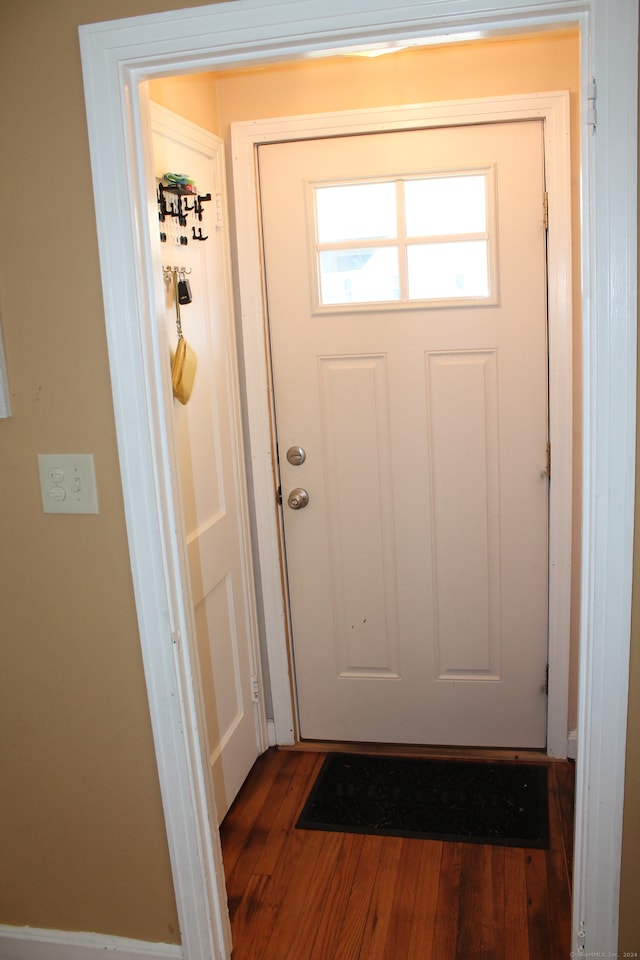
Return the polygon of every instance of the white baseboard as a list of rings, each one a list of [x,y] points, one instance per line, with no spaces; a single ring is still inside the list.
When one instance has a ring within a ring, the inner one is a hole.
[[[0,957],[4,960],[98,960],[115,954],[119,960],[183,960],[184,954],[181,946],[161,943],[155,943],[90,933],[80,933],[24,927],[0,925]]]
[[[567,742],[567,758],[575,761],[577,754],[577,730],[569,730]]]

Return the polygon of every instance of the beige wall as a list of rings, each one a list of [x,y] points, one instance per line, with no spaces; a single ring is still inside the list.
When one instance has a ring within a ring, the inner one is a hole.
[[[100,286],[77,30],[79,23],[199,5],[196,0],[23,0],[0,5],[3,148],[0,152],[3,224],[0,234],[0,306],[14,412],[12,419],[0,422],[0,544],[1,609],[0,734],[3,787],[0,797],[0,922],[103,933],[176,943],[179,938],[139,647],[121,497]],[[473,50],[444,83],[442,52],[434,50],[418,86],[409,79],[401,59],[389,58],[383,68],[395,74],[407,101],[505,92],[508,72],[510,92],[544,89],[548,67],[567,72],[566,89],[575,73],[575,55],[568,40],[558,40],[554,53],[533,53],[525,73],[523,48],[507,43],[499,73],[495,68],[497,49]],[[36,466],[37,452],[94,452],[101,509],[98,517],[52,517],[41,513]],[[273,71],[273,83],[288,88],[294,110],[335,109],[347,80],[337,81],[330,98],[322,97],[326,65],[320,64],[311,88],[293,66]],[[231,78],[225,78],[216,109],[205,103],[209,121],[223,128],[229,121]],[[637,810],[639,756],[631,749],[627,810]],[[623,876],[623,921],[631,917],[637,877],[630,869]],[[372,103],[371,73],[353,86],[358,106]],[[639,839],[629,826],[629,863],[638,862]],[[631,716],[640,702],[640,677],[634,672]],[[386,103],[384,79],[374,100]]]
[[[640,883],[640,667],[640,532],[636,526],[634,558],[635,569],[634,584],[634,598],[632,616],[632,643],[629,693],[628,736],[626,770],[620,915],[619,947],[620,955],[634,956],[634,951],[640,955],[640,911],[639,907]],[[636,503],[640,503],[640,483],[636,483]]]
[[[149,82],[149,94],[151,99],[184,118],[219,136],[221,135],[218,106],[217,85],[217,76],[211,72],[203,74],[178,76],[158,79]]]
[[[400,103],[412,103],[560,89],[576,90],[579,51],[576,37],[570,33],[559,33],[549,37],[419,48],[377,58],[338,57],[279,65],[251,70],[237,70],[218,74],[218,108],[223,135],[231,121],[279,115],[298,114]]]
[[[0,923],[89,931],[157,941],[179,942],[179,936],[134,607],[117,458],[101,293],[77,24],[194,5],[193,0],[22,0],[0,4],[0,81],[2,89],[0,171],[2,226],[0,233],[0,308],[14,416],[0,423],[0,721]],[[100,503],[100,516],[44,516],[41,508],[36,458],[38,452],[93,452]]]

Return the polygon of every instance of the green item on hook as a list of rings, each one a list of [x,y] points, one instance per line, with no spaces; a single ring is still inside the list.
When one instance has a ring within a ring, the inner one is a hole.
[[[170,186],[181,186],[193,188],[195,187],[194,181],[184,174],[168,172],[164,174],[164,181],[165,179]]]

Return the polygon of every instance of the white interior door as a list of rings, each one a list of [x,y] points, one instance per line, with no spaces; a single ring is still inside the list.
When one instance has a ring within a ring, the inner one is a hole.
[[[232,314],[227,253],[228,238],[215,211],[224,194],[223,143],[213,135],[154,105],[152,116],[155,176],[170,172],[184,173],[194,180],[200,195],[210,195],[196,230],[208,239],[194,241],[192,225],[182,226],[172,217],[160,226],[167,239],[162,245],[164,267],[186,267],[193,301],[180,309],[183,334],[198,358],[192,397],[185,406],[174,400],[174,428],[197,645],[197,659],[211,772],[218,816],[222,819],[259,753],[253,687],[257,675],[254,655],[255,621],[253,585],[246,523],[246,500]],[[174,283],[170,274],[166,287],[167,363],[177,340]],[[190,242],[180,243],[181,235]]]
[[[543,138],[540,120],[274,144],[258,148],[267,290],[295,671],[301,737],[317,739],[544,748],[546,720],[545,671],[547,659],[547,369]],[[295,510],[286,503],[290,490],[308,490],[309,505]],[[306,456],[302,464],[288,462],[287,450],[301,446]]]

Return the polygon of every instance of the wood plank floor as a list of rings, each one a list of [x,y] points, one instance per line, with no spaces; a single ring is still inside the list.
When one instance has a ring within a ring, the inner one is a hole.
[[[543,850],[299,830],[294,825],[325,753],[271,750],[259,758],[223,823],[221,833],[234,946],[233,960],[567,960],[570,954],[570,914],[573,820],[573,764],[549,761],[550,850]]]

